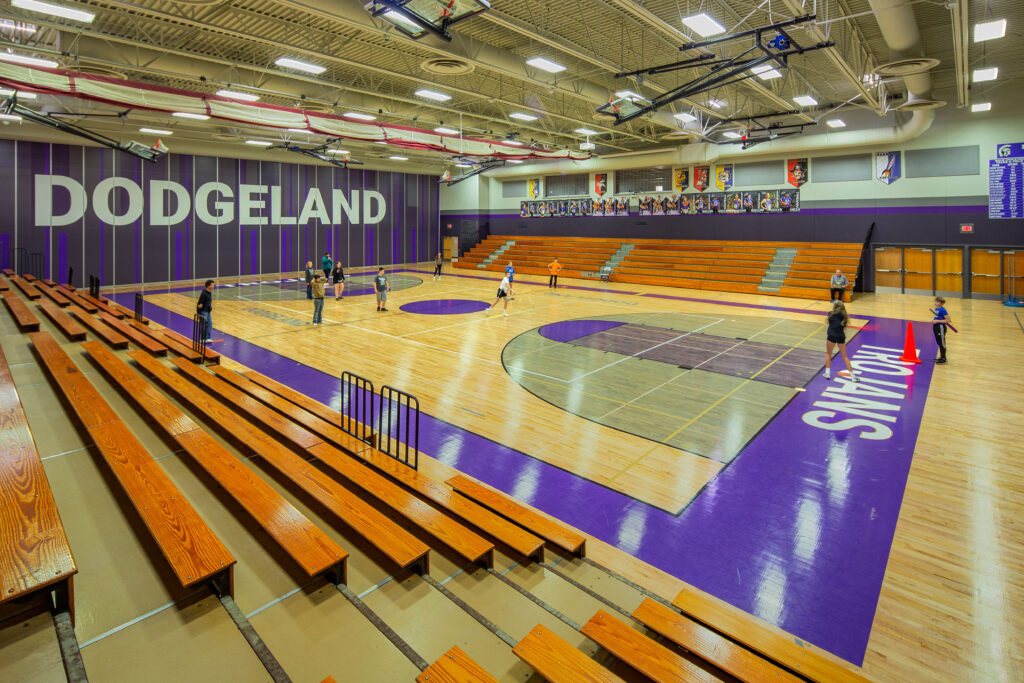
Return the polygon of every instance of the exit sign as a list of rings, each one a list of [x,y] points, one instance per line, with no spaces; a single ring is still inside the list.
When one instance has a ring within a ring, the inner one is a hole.
[[[961,223],[960,226],[960,233],[974,233],[974,223]]]

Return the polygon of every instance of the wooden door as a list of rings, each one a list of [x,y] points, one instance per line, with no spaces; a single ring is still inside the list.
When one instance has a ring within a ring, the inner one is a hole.
[[[935,291],[954,296],[961,296],[963,291],[963,250],[959,248],[941,248],[935,250]]]
[[[1008,250],[1003,252],[1003,293],[1019,300],[1024,299],[1024,250]]]
[[[907,247],[904,251],[904,291],[908,293],[929,294],[934,293],[934,275],[933,260],[934,254],[932,249]]]
[[[452,256],[452,237],[444,237],[442,254],[443,258],[447,260],[451,260]]]
[[[880,288],[902,290],[903,249],[899,247],[875,247],[874,254],[875,276],[875,285],[876,289]]]
[[[971,252],[971,288],[972,294],[991,295],[997,296],[1001,294],[1001,264],[1002,256],[1000,250],[995,250],[979,248],[974,248]]]

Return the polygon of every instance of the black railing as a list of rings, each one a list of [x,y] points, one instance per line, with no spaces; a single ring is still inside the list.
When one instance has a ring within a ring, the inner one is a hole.
[[[100,295],[100,280],[97,276],[89,275],[89,295],[94,298],[99,299]]]
[[[341,429],[347,433],[367,443],[373,443],[374,398],[374,386],[372,381],[346,371],[341,374]]]
[[[72,284],[73,275],[74,271],[72,267],[69,267],[68,270],[66,283],[70,286],[74,286]]]
[[[145,301],[142,297],[142,292],[135,292],[135,319],[139,321],[140,323],[145,321],[147,317],[142,314],[142,307]],[[203,339],[207,339],[204,336]]]
[[[209,328],[207,319],[196,312],[193,320],[192,343],[192,350],[199,355],[197,362],[202,365],[205,361],[206,353],[206,344],[208,336]]]
[[[414,469],[418,469],[419,404],[416,397],[386,385],[380,388],[380,403],[377,434],[379,450]]]

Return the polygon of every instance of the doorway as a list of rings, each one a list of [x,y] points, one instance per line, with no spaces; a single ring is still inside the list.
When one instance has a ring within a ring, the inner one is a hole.
[[[964,289],[963,268],[964,251],[961,247],[920,247],[876,246],[874,250],[875,282],[876,291],[880,292],[961,297]],[[1020,271],[1024,276],[1024,268]]]

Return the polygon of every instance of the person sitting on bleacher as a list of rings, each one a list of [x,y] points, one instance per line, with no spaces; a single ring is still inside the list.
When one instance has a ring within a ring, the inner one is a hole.
[[[837,268],[836,272],[832,277],[830,283],[830,297],[832,301],[842,300],[844,291],[848,283],[847,279],[843,274],[841,270]]]

